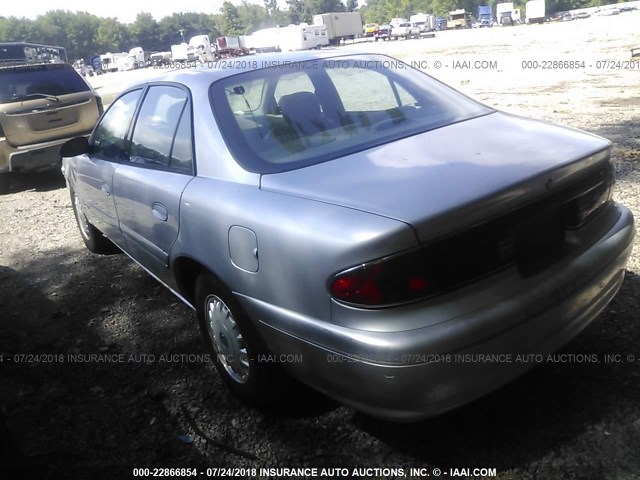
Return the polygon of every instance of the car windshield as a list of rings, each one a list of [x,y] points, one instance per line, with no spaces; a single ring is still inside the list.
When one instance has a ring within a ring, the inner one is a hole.
[[[39,98],[53,98],[63,95],[90,90],[85,81],[67,64],[49,64],[43,65],[0,68],[0,104]]]
[[[358,55],[285,63],[228,77],[213,83],[210,98],[216,120],[230,150],[238,162],[247,170],[260,173],[282,172],[327,161],[423,132],[493,112],[493,110],[470,99],[425,74],[389,57],[374,55]]]

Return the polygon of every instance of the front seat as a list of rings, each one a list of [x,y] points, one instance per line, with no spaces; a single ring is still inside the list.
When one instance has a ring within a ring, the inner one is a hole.
[[[305,136],[310,136],[325,131],[326,129],[321,105],[315,93],[305,91],[282,96],[279,103],[283,116],[294,130],[298,133]]]

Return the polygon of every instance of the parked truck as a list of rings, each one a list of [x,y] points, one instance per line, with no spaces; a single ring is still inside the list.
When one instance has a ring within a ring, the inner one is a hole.
[[[214,55],[212,46],[208,35],[197,35],[190,38],[188,48],[189,52],[192,52],[196,59],[202,63],[206,63],[215,60],[215,55]]]
[[[471,28],[471,18],[470,14],[463,9],[459,9],[450,12],[447,23],[447,29],[452,29]]]
[[[513,2],[505,2],[503,3],[498,3],[496,6],[496,21],[500,26],[513,25],[513,18],[512,13],[514,9],[514,5]]]
[[[396,40],[400,38],[406,39],[419,37],[421,33],[419,27],[414,24],[410,22],[404,22],[391,27],[390,37],[392,40]]]
[[[423,13],[419,13],[411,16],[410,17],[409,21],[414,24],[419,28],[422,33],[430,32],[436,30],[436,20],[435,16]]]
[[[546,14],[545,5],[545,0],[531,0],[526,3],[525,7],[526,17],[526,21],[528,24],[533,23],[544,23]]]
[[[480,5],[478,8],[478,21],[480,27],[491,27],[493,24],[493,19],[491,10],[491,6],[487,5]]]
[[[354,39],[363,32],[363,24],[361,16],[359,12],[332,12],[330,13],[320,14],[313,16],[313,25],[325,25],[327,29],[327,35],[330,45],[337,45],[343,40],[350,39]]]

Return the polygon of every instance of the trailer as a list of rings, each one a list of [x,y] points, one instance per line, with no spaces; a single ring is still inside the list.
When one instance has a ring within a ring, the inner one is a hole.
[[[327,35],[330,45],[337,45],[343,40],[350,39],[354,39],[363,32],[363,24],[361,16],[359,12],[332,12],[330,13],[320,14],[313,16],[313,25],[325,25],[327,29]]]
[[[293,51],[314,49],[318,49],[329,44],[329,40],[327,32],[327,27],[324,25],[315,25],[301,24],[299,25],[292,25],[280,28],[278,32],[278,46],[281,51]]]
[[[109,52],[100,55],[101,69],[104,73],[111,72],[118,72],[119,68],[120,59],[127,56],[127,53],[114,53]]]
[[[149,55],[149,60],[151,65],[156,67],[166,65],[171,62],[171,51],[165,51],[163,52],[155,52]]]
[[[526,17],[526,21],[528,24],[535,23],[544,23],[546,14],[545,5],[545,0],[531,0],[526,3],[525,7]]]
[[[280,27],[270,27],[253,32],[252,34],[245,37],[245,47],[251,52],[259,53],[270,52],[274,52],[279,50],[278,41],[278,32]]]
[[[171,58],[172,62],[176,62],[180,63],[185,62],[192,62],[196,61],[196,56],[194,50],[189,48],[189,45],[185,42],[175,45],[171,45]]]

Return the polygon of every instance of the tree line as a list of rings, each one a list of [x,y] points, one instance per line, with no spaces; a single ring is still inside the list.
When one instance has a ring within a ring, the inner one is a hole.
[[[463,8],[472,13],[477,12],[478,5],[494,5],[502,0],[368,0],[366,5],[358,8],[358,0],[346,0],[346,4],[339,0],[287,0],[287,8],[281,10],[276,0],[266,0],[262,6],[244,0],[237,5],[225,0],[218,14],[192,13],[175,13],[157,20],[149,13],[139,13],[133,23],[125,24],[113,17],[101,17],[85,12],[73,12],[61,10],[50,11],[33,19],[0,16],[0,42],[23,41],[65,46],[70,61],[81,57],[87,60],[93,55],[108,52],[126,51],[140,45],[147,51],[168,51],[171,45],[189,39],[192,35],[208,34],[212,40],[222,35],[239,35],[248,34],[262,28],[306,22],[311,23],[313,15],[336,11],[359,11],[365,22],[383,23],[394,17],[408,17],[412,14],[421,12],[445,15],[451,10]],[[612,3],[617,0],[547,0],[547,13]],[[516,7],[523,7],[527,0],[513,0]]]

